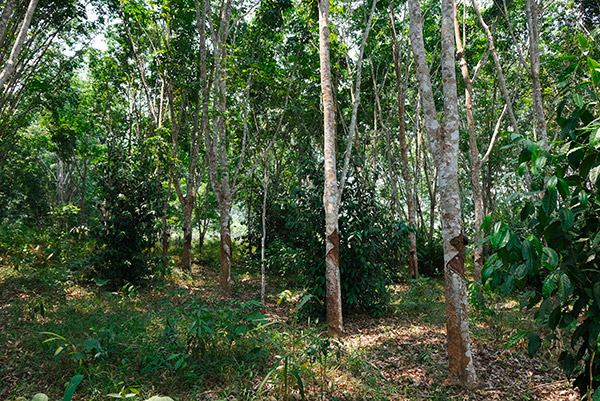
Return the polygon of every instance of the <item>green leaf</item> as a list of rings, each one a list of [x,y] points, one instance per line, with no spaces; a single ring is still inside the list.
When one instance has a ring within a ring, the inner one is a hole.
[[[83,379],[85,377],[82,375],[75,375],[77,376],[73,376],[70,383],[67,387],[64,394],[63,401],[71,401],[74,393],[76,389]]]
[[[563,199],[564,200],[566,200],[569,196],[569,191],[568,184],[564,179],[560,178],[558,180],[558,184],[557,188]]]
[[[557,203],[558,195],[556,190],[547,190],[542,200],[542,208],[545,214],[548,216],[553,212],[556,207]]]
[[[561,300],[565,301],[571,294],[573,290],[573,286],[569,278],[565,273],[561,274],[558,280],[558,294],[561,299]]]
[[[600,82],[600,64],[592,58],[588,57],[588,65],[592,82],[594,85],[598,85]]]
[[[567,354],[562,364],[562,368],[565,374],[566,374],[568,378],[572,373],[575,367],[575,363],[573,357],[569,354]]]
[[[595,185],[598,185],[598,179],[600,175],[600,165],[598,165],[590,170],[589,177],[590,181]]]
[[[485,233],[488,233],[490,229],[491,223],[491,215],[487,215],[484,219],[482,224],[479,230]]]
[[[583,190],[581,190],[578,195],[578,199],[581,205],[581,206],[586,207],[588,203],[588,197],[587,193]]]
[[[600,401],[600,387],[598,387],[594,392],[592,399],[592,401]]]
[[[580,94],[577,93],[573,95],[573,100],[575,104],[578,108],[583,108],[584,105],[583,98]]]
[[[553,291],[555,286],[556,278],[554,274],[549,274],[551,275],[547,276],[543,283],[542,292],[544,297],[549,297]]]
[[[557,306],[551,313],[548,318],[548,325],[550,329],[554,330],[560,321],[562,311],[560,306]]]
[[[573,212],[569,209],[565,208],[561,208],[558,213],[561,221],[561,226],[562,228],[565,233],[574,226],[574,216]]]
[[[539,336],[535,333],[531,333],[528,337],[529,342],[528,347],[528,353],[532,358],[536,353],[541,345],[541,340]]]
[[[494,225],[490,239],[490,242],[493,248],[501,248],[505,246],[508,242],[510,237],[508,227],[503,223],[498,222]]]
[[[589,44],[587,39],[584,35],[580,34],[576,35],[578,36],[579,45],[581,49],[581,50],[585,52],[588,48]]]
[[[589,141],[591,146],[596,149],[600,148],[600,128],[593,130],[590,132],[590,136]]]
[[[42,393],[38,393],[33,397],[31,401],[48,401],[48,396]]]
[[[505,345],[506,349],[514,346],[518,344],[523,338],[529,334],[529,331],[518,331],[508,339]]]
[[[559,260],[559,256],[553,249],[546,247],[543,248],[544,258],[544,266],[550,270],[552,271],[558,266]]]
[[[514,278],[513,276],[509,276],[503,284],[500,289],[501,290],[501,294],[506,297],[512,290],[514,286]]]

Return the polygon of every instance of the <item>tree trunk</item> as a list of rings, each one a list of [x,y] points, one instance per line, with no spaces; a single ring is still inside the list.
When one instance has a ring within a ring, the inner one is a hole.
[[[504,98],[507,105],[513,132],[518,133],[519,131],[518,123],[514,114],[511,97],[508,91],[499,58],[495,50],[494,39],[492,34],[488,26],[485,22],[482,16],[478,5],[477,0],[472,0],[472,4],[475,12],[476,12],[478,19],[486,34],[489,48],[491,54],[496,68],[501,89]]]
[[[26,37],[37,6],[38,0],[31,0],[26,12],[18,35],[14,43],[9,57],[0,75],[0,91],[4,89],[4,86],[8,80],[12,76],[15,71],[19,55]]]
[[[467,389],[475,388],[477,381],[471,351],[467,306],[466,284],[464,274],[464,250],[460,198],[458,182],[458,148],[459,140],[458,99],[456,87],[453,28],[454,24],[454,0],[442,0],[442,27],[441,31],[442,43],[442,74],[444,101],[444,121],[441,127],[438,119],[424,45],[421,13],[419,0],[409,0],[410,22],[410,34],[426,127],[433,156],[438,169],[438,183],[440,191],[441,218],[444,243],[445,283],[447,324],[447,342],[450,372],[458,377],[460,384]]]
[[[225,296],[231,296],[231,267],[232,245],[230,227],[230,220],[231,205],[229,201],[224,200],[223,204],[220,208],[220,266],[219,283],[221,290]]]
[[[481,273],[484,265],[483,252],[483,245],[479,244],[481,239],[480,232],[480,228],[483,223],[484,214],[483,209],[483,201],[480,177],[481,165],[475,128],[475,121],[473,112],[472,89],[472,81],[470,76],[465,54],[465,50],[462,43],[460,35],[460,26],[458,18],[458,11],[455,3],[455,19],[454,24],[457,52],[460,61],[460,65],[465,89],[465,108],[466,112],[469,137],[469,142],[471,173],[471,183],[474,206],[474,241],[475,245],[474,254],[474,277],[476,282],[481,282]]]
[[[343,332],[340,276],[339,263],[339,234],[338,225],[339,191],[336,172],[336,142],[335,107],[333,96],[331,77],[329,31],[329,0],[319,0],[319,32],[322,102],[324,117],[324,173],[325,177],[323,203],[324,204],[326,225],[325,233],[326,255],[325,259],[326,265],[326,300],[328,331],[331,336],[340,336]]]
[[[192,272],[192,253],[191,255],[193,232],[192,225],[193,207],[194,199],[189,199],[187,196],[182,206],[183,212],[183,244],[181,266],[182,270],[188,272],[191,276]]]
[[[168,188],[163,207],[163,211],[161,219],[162,221],[162,230],[161,234],[162,250],[162,256],[165,257],[168,255],[169,242],[170,234],[170,228],[169,230],[167,219],[169,202],[171,194],[172,184],[172,179],[170,175],[169,180]]]
[[[545,117],[543,107],[543,101],[540,80],[540,56],[539,41],[538,18],[538,9],[536,0],[526,0],[526,10],[529,34],[531,71],[532,87],[532,92],[534,108],[534,112],[538,137],[541,142],[543,147],[546,147],[548,143]]]
[[[406,138],[405,111],[405,89],[402,83],[402,73],[401,68],[402,64],[400,44],[397,39],[395,28],[395,21],[393,9],[393,3],[390,3],[391,16],[391,26],[393,49],[393,55],[396,78],[399,126],[398,134],[400,143],[403,177],[405,182],[406,194],[406,200],[408,212],[408,222],[410,229],[408,236],[409,240],[409,248],[408,259],[412,279],[418,278],[418,259],[416,239],[416,214],[415,201],[413,193],[413,181],[408,158],[408,146]]]
[[[261,248],[261,303],[264,308],[265,305],[266,281],[265,253],[266,231],[266,214],[267,196],[269,181],[269,176],[267,163],[265,161],[264,166],[263,191],[262,213],[261,220],[262,227]]]

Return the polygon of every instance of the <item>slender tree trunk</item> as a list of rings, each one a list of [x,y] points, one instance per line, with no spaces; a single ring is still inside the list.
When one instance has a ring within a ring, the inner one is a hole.
[[[505,79],[498,55],[495,50],[494,39],[492,34],[488,26],[485,22],[480,11],[477,0],[472,0],[472,4],[475,12],[476,12],[478,19],[486,34],[489,48],[491,54],[497,71],[501,90],[507,106],[513,132],[518,133],[519,131],[518,123],[514,113],[511,97],[506,85]]]
[[[188,272],[191,276],[192,272],[192,253],[191,255],[192,245],[193,231],[192,227],[193,205],[194,199],[189,200],[187,196],[182,204],[183,214],[183,238],[182,261],[181,266],[182,270]]]
[[[325,231],[326,257],[326,301],[328,330],[331,336],[341,336],[343,329],[339,259],[339,231],[338,227],[339,191],[336,172],[336,143],[335,106],[332,88],[330,58],[329,27],[329,0],[319,0],[319,32],[322,102],[324,117],[324,169],[325,179],[323,200],[326,224]]]
[[[455,25],[454,23],[457,51],[457,55],[460,61],[460,65],[465,89],[465,108],[466,112],[469,137],[469,142],[471,173],[471,183],[474,206],[474,241],[475,245],[474,254],[474,277],[476,282],[481,282],[481,273],[484,265],[483,252],[483,246],[479,244],[481,239],[480,230],[484,217],[482,192],[480,179],[481,169],[480,154],[478,149],[472,98],[472,83],[460,34],[460,26],[458,16],[458,10],[455,3]]]
[[[231,205],[230,200],[224,199],[220,208],[220,265],[219,284],[221,289],[225,296],[231,296],[231,268],[232,246],[230,226],[231,226],[231,217],[230,219]]]
[[[262,226],[261,249],[261,303],[264,308],[265,305],[266,281],[265,251],[266,233],[266,213],[267,197],[269,181],[269,175],[267,163],[265,161],[264,166],[263,191],[262,213],[261,220]]]
[[[0,47],[3,44],[8,25],[9,20],[14,10],[15,0],[7,0],[0,16]]]
[[[203,205],[203,214],[201,215],[200,209],[199,202],[197,202],[196,210],[196,214],[198,225],[198,231],[199,235],[198,242],[198,255],[202,255],[206,234],[208,229],[209,221],[207,214],[208,214],[208,200],[209,192],[207,187],[205,193],[205,197]]]
[[[442,74],[444,101],[444,121],[441,127],[438,119],[424,45],[421,12],[419,0],[409,0],[410,22],[410,34],[425,119],[425,124],[433,156],[438,168],[438,179],[444,243],[445,281],[447,325],[447,342],[450,373],[457,376],[462,387],[472,389],[477,385],[477,379],[472,358],[467,311],[467,302],[466,285],[464,274],[464,250],[460,198],[458,182],[458,155],[459,133],[458,99],[456,85],[454,47],[454,0],[442,0],[442,27],[441,31],[442,43]]]
[[[18,58],[25,40],[39,0],[31,0],[27,9],[18,35],[14,43],[9,57],[3,69],[0,73],[0,91],[4,90],[4,86],[9,79],[14,74],[18,60]]]
[[[169,202],[171,194],[172,186],[172,178],[173,177],[169,176],[169,182],[168,187],[163,206],[163,211],[161,219],[162,221],[162,230],[161,234],[162,250],[162,256],[165,257],[168,255],[169,242],[170,234],[170,228],[169,230],[167,219]]]
[[[405,113],[405,89],[402,83],[402,54],[395,30],[395,20],[393,7],[393,3],[390,3],[390,17],[393,48],[393,55],[396,78],[399,126],[398,134],[400,143],[403,177],[405,182],[406,196],[406,200],[408,212],[408,222],[410,229],[408,236],[409,240],[409,249],[408,258],[412,279],[418,278],[418,259],[416,237],[416,214],[415,201],[413,193],[413,181],[408,158],[408,146],[406,136]]]
[[[539,139],[542,143],[542,146],[546,147],[548,142],[545,117],[543,107],[543,100],[540,81],[540,59],[538,19],[538,9],[536,0],[526,0],[526,10],[529,34],[531,72],[533,101],[537,132]]]
[[[88,163],[87,153],[84,157],[83,162],[84,166],[83,171],[81,178],[82,184],[81,183],[80,204],[80,225],[84,226],[85,222],[85,218],[86,214],[85,209],[85,200],[87,183]]]

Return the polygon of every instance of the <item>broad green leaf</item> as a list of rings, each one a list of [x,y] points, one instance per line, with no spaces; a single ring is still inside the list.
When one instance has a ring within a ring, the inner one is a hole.
[[[561,221],[561,226],[564,232],[566,232],[573,227],[574,223],[574,216],[573,212],[569,209],[565,208],[561,208],[558,213]]]
[[[557,204],[558,194],[556,190],[547,190],[542,200],[542,207],[544,212],[548,217],[553,212],[556,207]]]
[[[566,374],[569,378],[572,373],[575,367],[575,363],[573,357],[569,354],[568,353],[563,361],[562,366],[562,367],[565,374]]]
[[[494,225],[490,239],[491,245],[495,248],[501,248],[505,246],[508,242],[509,238],[509,231],[507,226],[503,223],[498,222]]]
[[[526,277],[529,270],[528,265],[526,264],[520,264],[515,270],[515,277],[519,280],[520,280]]]
[[[592,82],[594,85],[598,85],[600,82],[600,64],[592,58],[588,57],[588,65]]]
[[[77,376],[73,376],[70,383],[67,387],[64,394],[63,401],[71,401],[74,393],[76,389],[83,379],[85,377],[82,375],[75,375]]]
[[[502,285],[500,289],[503,296],[507,296],[513,289],[514,285],[514,277],[510,275]]]
[[[563,199],[564,200],[566,200],[569,196],[569,192],[568,183],[563,179],[559,179],[557,188]]]
[[[581,205],[581,206],[586,207],[588,203],[588,197],[587,193],[583,190],[582,189],[578,195],[578,199]]]
[[[579,44],[581,50],[585,52],[588,48],[589,44],[587,39],[584,35],[580,34],[577,35]]]
[[[600,128],[596,129],[593,129],[590,134],[590,140],[589,138],[590,144],[591,146],[596,149],[600,148]]]
[[[589,177],[590,180],[593,184],[598,185],[598,179],[600,175],[600,165],[598,165],[590,170]]]
[[[561,315],[562,309],[561,311],[561,306],[557,306],[550,314],[548,318],[548,325],[553,331],[559,323],[561,319]]]
[[[577,93],[573,95],[573,100],[575,104],[578,108],[583,108],[584,105],[583,98],[580,94]]]
[[[479,230],[485,233],[489,232],[491,223],[491,215],[487,215],[484,219],[482,224]]]
[[[551,275],[547,276],[543,283],[542,292],[544,297],[549,297],[554,289],[556,280],[556,278],[554,274],[549,274]]]
[[[573,290],[573,286],[569,278],[566,274],[562,273],[559,277],[558,282],[558,294],[561,299],[561,300],[565,301],[571,294]]]
[[[597,387],[593,394],[592,401],[600,401],[600,387]]]
[[[557,188],[558,178],[559,177],[553,176],[552,176],[548,178],[547,183],[547,188],[550,190],[554,190]]]
[[[544,247],[543,249],[544,259],[544,266],[550,270],[553,271],[558,265],[559,261],[559,257],[557,253],[552,249],[548,247]]]
[[[529,342],[528,347],[528,352],[530,356],[534,356],[540,347],[541,345],[541,340],[539,336],[535,333],[531,333],[528,337]]]

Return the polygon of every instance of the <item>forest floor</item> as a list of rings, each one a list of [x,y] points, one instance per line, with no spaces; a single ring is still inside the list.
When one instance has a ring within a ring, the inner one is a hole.
[[[83,285],[52,269],[30,270],[0,266],[0,400],[30,400],[37,392],[45,392],[53,400],[60,399],[73,374],[84,374],[84,380],[75,392],[74,400],[106,400],[108,395],[142,401],[152,395],[168,395],[177,400],[388,400],[578,400],[579,396],[561,374],[547,346],[532,359],[526,353],[526,338],[507,348],[507,341],[523,330],[532,328],[515,303],[493,305],[495,313],[470,310],[475,364],[481,387],[472,393],[464,392],[448,378],[445,345],[445,311],[442,281],[433,278],[393,286],[393,301],[386,316],[377,318],[355,313],[346,317],[344,338],[338,343],[329,341],[319,324],[299,318],[293,312],[301,297],[290,290],[284,302],[279,302],[283,288],[272,284],[265,309],[259,309],[260,279],[248,274],[238,274],[234,283],[233,302],[219,297],[216,270],[196,267],[193,278],[178,274],[152,281],[137,288],[129,286],[110,292],[92,284]]]

